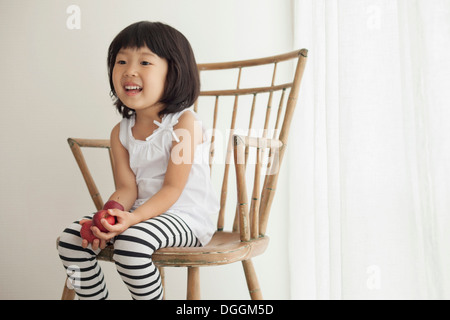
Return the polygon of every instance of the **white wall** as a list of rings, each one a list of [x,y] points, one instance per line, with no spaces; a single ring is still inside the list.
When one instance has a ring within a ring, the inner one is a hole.
[[[189,0],[130,0],[124,1],[112,0],[1,0],[0,5],[0,60],[2,64],[0,82],[1,103],[0,136],[0,299],[59,299],[65,275],[55,247],[55,239],[66,225],[85,213],[95,211],[66,141],[66,137],[86,137],[107,138],[113,125],[121,120],[111,105],[106,69],[106,53],[109,43],[120,30],[131,23],[141,20],[163,21],[180,30],[191,41],[198,63],[259,57],[292,50],[291,0]],[[286,170],[283,171],[273,209],[278,213],[272,217],[268,231],[272,239],[267,252],[254,260],[264,296],[269,299],[289,299],[288,260],[286,246],[286,199],[283,193]],[[248,295],[241,265],[237,265],[201,269],[202,297],[210,299],[247,299]],[[167,274],[167,299],[182,299],[185,295],[185,269],[168,269]],[[128,299],[129,295],[116,272],[113,264],[102,263],[112,299]],[[73,3],[81,8],[81,30],[71,30],[66,27],[66,8]],[[112,191],[109,178],[106,174],[99,176],[105,197]]]

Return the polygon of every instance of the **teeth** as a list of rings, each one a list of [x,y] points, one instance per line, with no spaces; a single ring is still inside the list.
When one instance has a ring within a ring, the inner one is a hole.
[[[128,90],[138,90],[142,88],[139,86],[125,86],[125,89]]]

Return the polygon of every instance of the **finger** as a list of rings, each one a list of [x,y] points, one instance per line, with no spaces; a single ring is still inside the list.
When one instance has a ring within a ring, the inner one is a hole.
[[[87,240],[86,239],[82,239],[82,246],[85,250],[87,248],[89,244]]]
[[[122,228],[121,225],[117,224],[113,225],[109,224],[106,220],[105,223],[102,222],[103,226],[109,231],[107,234],[114,233],[121,233]]]
[[[111,228],[111,224],[109,224],[109,223],[106,219],[102,218],[100,221],[103,226],[109,231],[111,231],[110,228]]]
[[[92,233],[99,239],[107,240],[105,239],[106,233],[102,232],[97,228],[99,227],[93,226],[91,228]]]
[[[97,250],[99,248],[100,240],[98,239],[94,239],[92,243],[92,248],[93,250]]]
[[[106,233],[99,230],[98,227],[94,226],[90,228],[91,229],[93,233],[98,239],[107,241],[114,237],[116,235],[110,232]]]
[[[106,248],[107,245],[105,240],[101,240],[100,243],[100,247],[102,250]]]
[[[123,216],[123,212],[125,212],[118,209],[108,209],[108,214],[113,215],[111,216],[121,217]]]
[[[90,221],[90,219],[83,219],[79,221],[79,224],[82,225],[88,221]]]
[[[103,226],[110,232],[117,232],[121,228],[115,225],[115,224],[113,225],[109,223],[106,219],[102,218],[100,221]],[[117,220],[116,223],[117,225]]]

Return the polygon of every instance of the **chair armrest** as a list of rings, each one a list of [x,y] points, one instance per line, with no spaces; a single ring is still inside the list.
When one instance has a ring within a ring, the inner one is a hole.
[[[248,147],[265,148],[280,148],[283,146],[283,142],[277,139],[258,137],[244,136],[235,134],[234,136],[233,134],[234,140],[234,145],[241,143]]]
[[[259,211],[260,183],[260,174],[261,160],[258,154],[255,170],[255,175],[253,185],[253,191],[252,200],[257,200],[256,204],[252,203],[251,214],[253,219],[250,219],[247,190],[247,185],[245,173],[246,169],[246,149],[251,147],[259,149],[271,149],[271,152],[278,150],[285,145],[279,140],[275,139],[237,135],[233,135],[234,159],[236,174],[237,191],[239,219],[239,228],[241,241],[250,241],[250,239],[258,237],[259,219]]]

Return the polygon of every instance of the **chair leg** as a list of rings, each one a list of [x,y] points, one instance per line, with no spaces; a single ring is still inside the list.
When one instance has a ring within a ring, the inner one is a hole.
[[[187,291],[187,300],[200,300],[200,286],[199,267],[189,267],[187,268],[188,272]]]
[[[62,295],[61,300],[74,300],[75,296],[75,290],[71,289],[67,286],[67,278],[66,281],[64,283],[64,287]]]
[[[158,268],[160,275],[162,285],[163,289],[163,300],[165,300],[165,272],[164,267],[158,267]]]
[[[263,299],[262,295],[255,271],[252,261],[250,259],[242,261],[248,288],[250,295],[252,300],[261,300]]]

